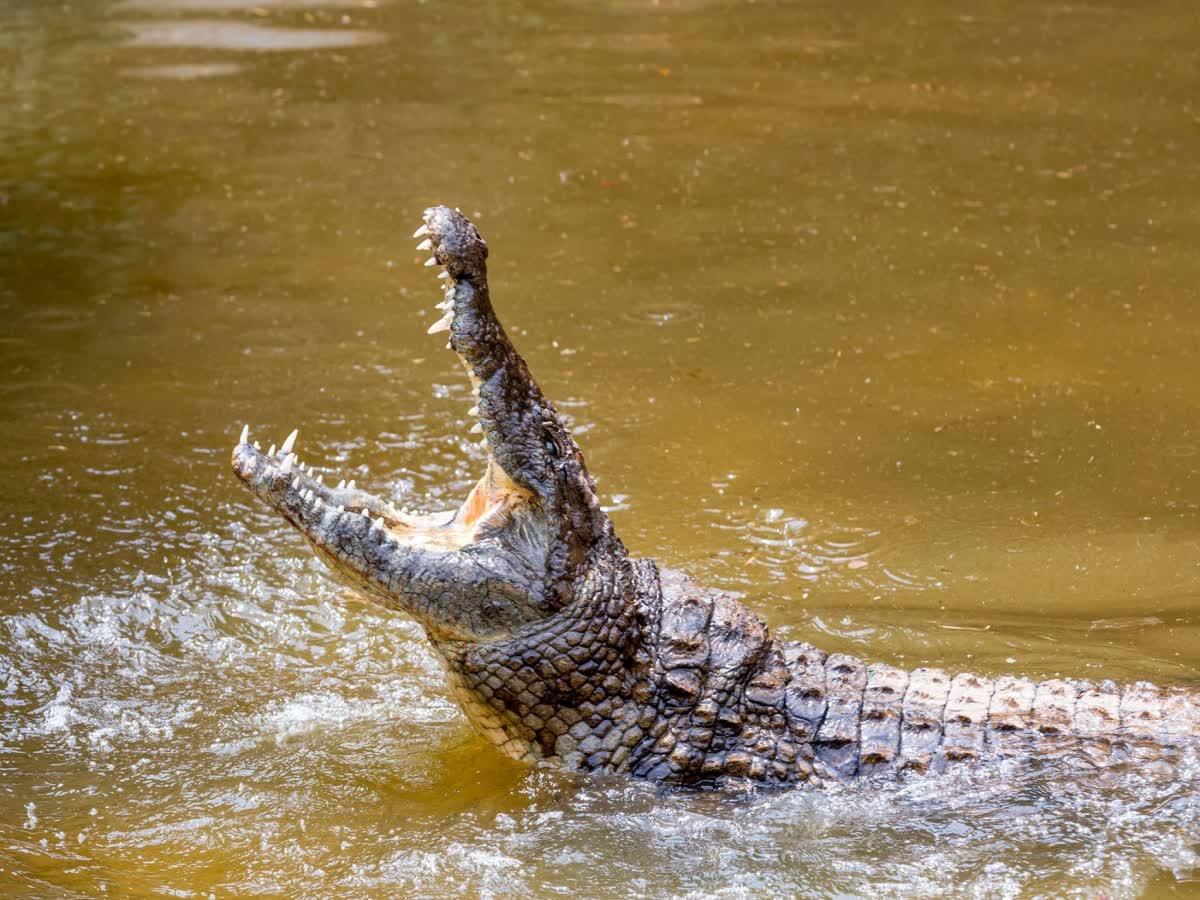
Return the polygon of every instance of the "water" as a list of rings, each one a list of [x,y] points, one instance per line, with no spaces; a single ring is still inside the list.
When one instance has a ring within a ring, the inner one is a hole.
[[[1133,769],[1100,776],[1031,765],[898,786],[744,797],[697,796],[513,765],[474,736],[453,705],[418,629],[335,588],[300,543],[234,482],[226,459],[243,421],[274,441],[299,424],[306,457],[399,502],[451,503],[477,478],[481,457],[466,435],[467,389],[456,361],[425,333],[437,294],[407,239],[427,204],[462,205],[489,237],[497,305],[548,394],[571,416],[619,531],[631,548],[742,596],[783,635],[902,664],[1196,683],[1200,620],[1196,354],[1200,349],[1200,110],[1194,90],[1200,22],[1189,4],[978,7],[667,2],[463,5],[362,0],[90,0],[65,4],[14,0],[0,28],[0,475],[0,891],[6,895],[685,895],[1128,896],[1197,890],[1200,811],[1194,762],[1165,777]]]

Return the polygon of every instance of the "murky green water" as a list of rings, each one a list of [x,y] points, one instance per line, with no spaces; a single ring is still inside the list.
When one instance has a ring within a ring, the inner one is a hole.
[[[1193,4],[826,4],[664,2],[451,4],[348,0],[140,0],[57,3],[11,0],[0,12],[0,477],[0,892],[7,896],[713,895],[1131,895],[1197,890],[1200,774],[1189,768],[1164,785],[1129,772],[1107,779],[1020,766],[1005,775],[755,798],[697,797],[511,765],[475,736],[450,701],[419,630],[334,588],[302,545],[234,482],[226,460],[242,422],[277,440],[298,423],[306,454],[401,502],[450,503],[473,483],[481,457],[466,433],[467,388],[455,359],[424,333],[437,293],[408,241],[423,206],[445,201],[474,216],[491,242],[496,303],[547,391],[570,416],[628,546],[741,595],[784,635],[895,662],[1196,683],[1200,648],[1200,93],[1200,22]]]

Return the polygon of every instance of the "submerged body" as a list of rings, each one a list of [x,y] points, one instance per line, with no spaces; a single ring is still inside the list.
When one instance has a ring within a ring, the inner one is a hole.
[[[428,209],[418,235],[449,283],[433,333],[444,331],[466,368],[478,401],[472,410],[489,451],[487,471],[458,510],[423,516],[401,511],[349,483],[330,488],[293,454],[295,435],[264,454],[245,431],[232,456],[237,476],[303,534],[338,577],[387,607],[410,614],[421,623],[445,664],[455,696],[475,726],[509,756],[526,760],[553,758],[574,769],[618,773],[678,784],[717,785],[743,780],[786,785],[935,769],[983,756],[1028,753],[1072,754],[1091,762],[1150,757],[1200,743],[1200,706],[1194,693],[1139,683],[1128,685],[959,674],[953,677],[937,669],[902,670],[773,638],[765,624],[740,602],[628,555],[602,508],[578,446],[509,340],[492,309],[486,274],[487,247],[475,228],[456,210]]]

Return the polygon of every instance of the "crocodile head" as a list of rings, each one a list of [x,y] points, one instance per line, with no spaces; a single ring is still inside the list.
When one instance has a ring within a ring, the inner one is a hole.
[[[340,579],[388,607],[413,615],[435,641],[489,642],[564,608],[575,596],[575,587],[599,558],[625,555],[601,507],[582,455],[554,407],[545,398],[498,321],[491,304],[486,275],[487,245],[475,228],[459,211],[437,206],[426,211],[415,237],[425,238],[419,248],[434,251],[426,265],[440,265],[446,284],[442,318],[429,329],[431,334],[449,331],[449,347],[462,361],[478,402],[473,409],[489,452],[484,473],[458,509],[430,515],[409,514],[350,483],[330,487],[296,459],[294,431],[279,449],[264,453],[245,428],[231,458],[234,471],[245,485],[299,531]]]

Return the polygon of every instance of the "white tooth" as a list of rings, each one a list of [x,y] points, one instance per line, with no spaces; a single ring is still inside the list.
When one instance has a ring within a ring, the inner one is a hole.
[[[454,317],[452,309],[442,318],[429,327],[427,334],[435,334],[449,329]]]
[[[284,474],[288,474],[291,470],[294,458],[294,457],[290,455],[285,457],[280,467],[280,471]]]
[[[343,479],[339,481],[337,487],[338,490],[344,489],[346,485],[346,481]]]
[[[427,225],[423,224],[413,233],[413,239],[419,238],[429,234],[429,230]]]
[[[384,521],[381,515],[380,517],[375,520],[374,525],[376,529],[382,530]]]
[[[449,298],[439,303],[435,304],[435,308],[445,310],[454,309],[454,300]]]
[[[253,444],[254,449],[259,450],[261,450],[261,446],[259,442],[260,441],[255,440]]]
[[[318,497],[315,501],[315,507],[318,511],[324,506],[322,499]]]
[[[450,341],[447,341],[446,346],[445,344],[445,349],[450,350],[452,349],[452,345]]]
[[[437,278],[442,279],[446,279],[450,278],[449,272],[444,270],[438,273]]]
[[[244,425],[240,435],[239,441],[239,445],[246,444],[248,441],[248,436],[249,434],[248,425]]]
[[[294,429],[286,438],[280,448],[281,453],[287,453],[291,451],[295,444],[298,434],[298,429]]]
[[[366,508],[362,508],[360,515],[364,518],[370,519],[369,514]]]
[[[416,249],[419,251],[427,251],[433,249],[433,245],[431,240],[427,238],[417,245]]]
[[[483,432],[482,427],[480,423],[476,422],[472,426],[469,430],[470,433],[478,434]]]
[[[347,489],[353,490],[355,487],[355,482],[352,478],[346,485]]]
[[[276,453],[276,446],[272,443],[268,452],[268,456],[274,456]]]
[[[489,446],[488,438],[485,436],[479,443],[480,447],[487,449]]]
[[[427,267],[432,267],[438,264],[436,257],[430,257],[425,261],[424,266]]]
[[[317,475],[316,478],[317,483],[323,485],[323,473]]]
[[[475,416],[479,416],[479,409],[478,405],[476,405],[471,407],[468,411],[468,415]]]

